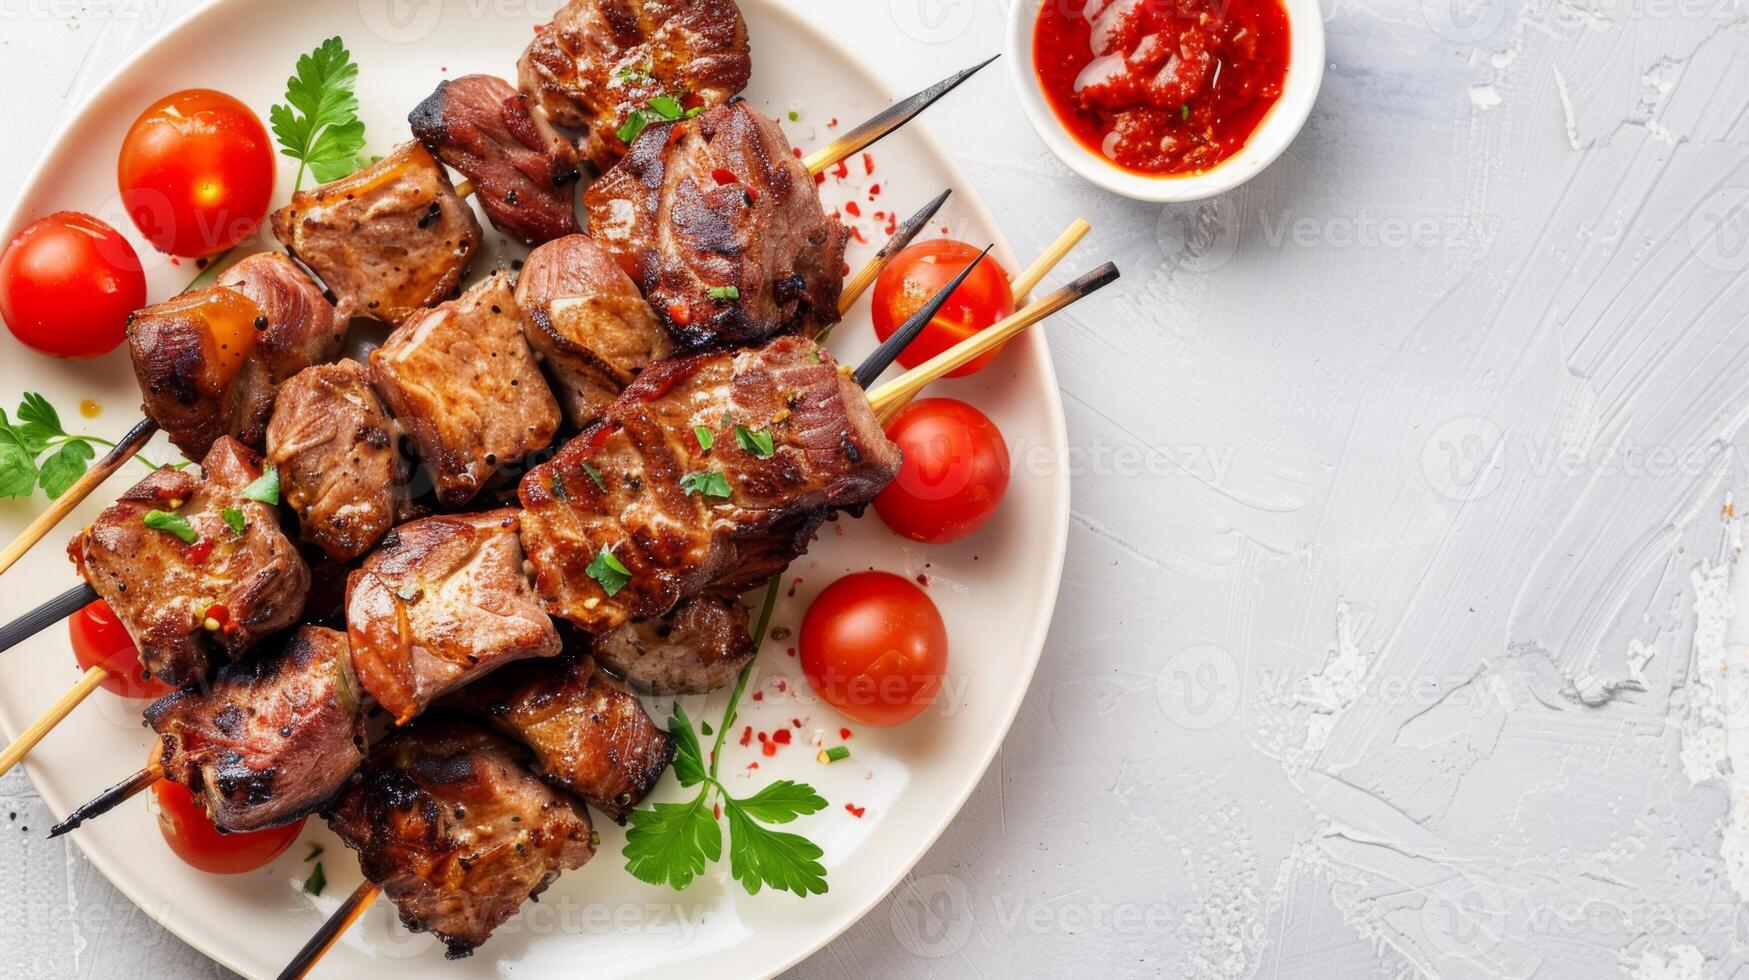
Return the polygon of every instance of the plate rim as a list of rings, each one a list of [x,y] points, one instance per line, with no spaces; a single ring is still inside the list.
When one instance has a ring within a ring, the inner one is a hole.
[[[1071,503],[1071,483],[1066,467],[1053,466],[1042,484],[1060,504],[1051,509],[1052,526],[1026,532],[1047,539],[1047,570],[1029,628],[1031,636],[1022,661],[1015,664],[1017,681],[1000,713],[1001,719],[939,821],[926,835],[920,835],[911,855],[895,866],[866,902],[851,906],[813,945],[802,944],[763,975],[770,977],[792,968],[847,932],[889,896],[939,840],[960,813],[1005,742],[1031,686],[1053,622],[1064,570]],[[61,117],[0,220],[0,233],[21,226],[25,201],[37,195],[49,177],[49,165],[92,109],[138,63],[174,42],[189,26],[223,8],[254,3],[258,0],[206,0],[174,20],[113,68]],[[870,88],[892,102],[911,94],[897,87],[836,33],[812,20],[787,0],[736,0],[784,21],[819,45],[847,71],[857,73]],[[241,975],[255,977],[239,963],[215,951],[203,936],[168,923],[167,907],[149,900],[131,876],[115,874],[122,862],[119,857],[89,851],[76,835],[71,840],[102,877],[157,925],[213,961]],[[1041,324],[1022,339],[1038,363],[1051,444],[1067,448],[1066,419],[1054,365]],[[928,125],[927,113],[908,124],[955,188],[972,186],[963,169]],[[1018,269],[1008,238],[980,194],[959,197],[981,226],[991,229],[1000,256]],[[38,765],[29,755],[20,765],[42,802],[54,813],[67,813],[66,801],[38,781]],[[0,701],[0,729],[10,740],[21,730]]]

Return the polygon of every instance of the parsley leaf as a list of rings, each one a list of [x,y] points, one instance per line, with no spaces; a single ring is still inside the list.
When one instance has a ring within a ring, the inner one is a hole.
[[[737,425],[734,430],[739,447],[761,458],[770,457],[774,452],[774,440],[769,428],[756,431],[750,430],[741,425]]]
[[[629,145],[652,123],[678,120],[687,116],[687,112],[676,99],[665,95],[658,95],[648,100],[645,107],[633,110],[615,133],[620,141]]]
[[[599,470],[594,466],[585,460],[581,465],[583,470],[592,480],[597,485],[598,489],[605,490],[605,483]]]
[[[37,485],[39,474],[34,459],[23,447],[12,441],[0,441],[0,498],[22,497],[30,495]]]
[[[726,499],[732,495],[732,491],[724,474],[715,470],[704,470],[686,474],[680,481],[680,486],[686,495],[701,493],[706,496]]]
[[[227,507],[221,510],[221,517],[234,533],[241,534],[246,528],[246,519],[242,511],[236,508]]]
[[[98,446],[113,447],[114,443],[96,436],[69,433],[64,430],[58,411],[41,393],[25,392],[18,407],[16,424],[0,409],[0,498],[29,496],[39,485],[51,500],[65,493],[86,472]],[[149,467],[157,468],[142,456],[138,458]]]
[[[648,108],[663,120],[673,121],[682,118],[684,110],[678,101],[668,96],[660,95],[652,98],[648,101]]]
[[[347,176],[357,168],[358,156],[365,143],[364,124],[356,118],[359,106],[354,90],[359,70],[338,35],[322,42],[316,49],[298,59],[295,75],[287,79],[285,103],[270,107],[270,123],[284,155],[300,162],[293,192],[300,188],[306,166],[318,182],[328,182]]]
[[[701,425],[693,427],[693,432],[701,450],[706,451],[710,450],[714,444],[714,435],[709,428]]]
[[[51,499],[57,498],[74,484],[85,472],[89,463],[95,456],[95,451],[89,443],[84,441],[67,441],[62,443],[60,449],[41,463],[39,481],[46,495]]]
[[[612,597],[630,581],[631,576],[629,571],[610,549],[602,549],[586,568],[586,573],[597,582],[608,596]]]
[[[241,494],[245,498],[276,507],[280,499],[280,481],[277,467],[270,463],[265,466],[262,475],[242,489]]]
[[[738,287],[731,285],[730,286],[712,287],[707,290],[709,298],[717,300],[733,300],[738,299],[740,295]]]
[[[17,412],[20,423],[35,424],[52,433],[59,433],[63,432],[58,413],[42,394],[34,392],[25,392]]]
[[[172,534],[186,544],[194,544],[198,539],[198,534],[187,519],[177,514],[153,508],[143,518],[144,525],[148,528]]]
[[[326,885],[326,879],[322,864],[318,861],[302,887],[305,893],[316,896],[320,896]]]
[[[772,829],[765,824],[783,824],[826,808],[826,801],[810,786],[787,779],[774,782],[746,799],[734,799],[716,775],[725,737],[734,721],[738,703],[746,688],[752,667],[751,661],[739,672],[709,757],[704,754],[685,710],[677,703],[667,725],[675,743],[674,774],[682,787],[698,786],[697,794],[688,802],[654,804],[651,808],[630,811],[626,845],[622,851],[628,872],[642,881],[684,889],[711,864],[721,859],[723,826],[728,827],[730,874],[752,895],[767,887],[804,896],[828,892],[821,847],[801,835]],[[779,583],[774,579],[768,588],[754,636],[765,637]],[[711,802],[714,794],[727,821],[719,822]]]

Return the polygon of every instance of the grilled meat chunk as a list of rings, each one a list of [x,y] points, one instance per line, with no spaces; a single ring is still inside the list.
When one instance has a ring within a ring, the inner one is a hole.
[[[560,652],[560,642],[555,626],[542,609],[523,572],[523,551],[518,539],[518,513],[513,508],[483,513],[433,516],[399,526],[349,575],[346,616],[354,669],[364,689],[403,725],[438,697],[501,665],[527,657],[548,657]]]
[[[599,662],[638,689],[660,695],[710,692],[729,684],[757,651],[746,608],[734,597],[709,595],[683,600],[669,613],[654,619],[626,623],[597,637],[591,650]]]
[[[259,650],[243,660],[220,668],[209,691],[193,684],[158,699],[145,710],[145,721],[160,738],[160,760],[165,776],[190,788],[217,826],[231,832],[251,831],[288,823],[318,810],[365,760],[364,706],[351,670],[345,634],[307,625],[287,635],[270,653]]]
[[[523,318],[505,277],[496,273],[459,297],[404,323],[370,357],[372,382],[417,446],[424,464],[431,470],[440,502],[458,508],[472,499],[500,465],[549,444],[560,423],[559,406],[544,381],[523,334]]]
[[[466,957],[527,900],[541,893],[561,872],[584,865],[595,853],[595,836],[585,806],[543,783],[522,763],[527,754],[504,739],[469,722],[451,717],[434,717],[394,733],[373,747],[367,762],[325,812],[331,828],[358,855],[364,876],[383,888],[409,930],[434,932],[448,947],[448,958]]]
[[[597,636],[628,621],[662,616],[684,598],[699,595],[721,580],[736,577],[743,556],[769,552],[771,535],[793,536],[793,523],[812,512],[865,505],[898,473],[899,450],[883,433],[864,394],[828,353],[803,338],[785,337],[757,349],[670,359],[650,368],[609,407],[600,421],[526,476],[520,485],[524,543],[535,572],[535,588],[551,611]],[[611,595],[591,573],[602,574],[607,551],[630,575]],[[709,431],[711,448],[702,450],[695,426]]]
[[[589,237],[574,234],[543,245],[531,251],[516,283],[515,297],[524,314],[528,342],[540,357],[572,424],[587,424],[649,364],[672,354],[671,341],[635,284]]]
[[[316,272],[336,297],[343,319],[357,315],[394,324],[453,293],[483,235],[471,208],[457,195],[446,172],[422,145],[411,141],[378,162],[350,176],[293,195],[291,202],[271,215],[274,232],[287,249]]]
[[[167,684],[186,684],[204,675],[215,652],[233,661],[263,637],[295,623],[302,612],[310,582],[309,569],[280,528],[276,508],[244,496],[241,491],[261,475],[261,461],[255,453],[230,437],[219,437],[203,461],[201,478],[170,468],[159,469],[131,488],[70,542],[69,553],[88,583],[111,606],[139,648],[144,669]],[[231,526],[240,519],[241,532]]]
[[[584,194],[591,234],[637,282],[680,346],[691,349],[715,345],[750,345],[787,331],[810,333],[838,321],[847,231],[839,219],[823,214],[816,186],[776,122],[737,99],[690,120],[647,127],[623,162],[592,185]]]
[[[581,175],[576,148],[546,120],[545,112],[499,77],[472,74],[443,82],[409,114],[413,135],[441,160],[470,179],[487,217],[496,228],[532,246],[578,232],[573,187]]]
[[[541,28],[519,62],[519,87],[540,102],[555,123],[588,132],[587,156],[603,172],[615,164],[627,150],[618,133],[633,114],[650,106],[652,98],[667,97],[677,105],[715,107],[743,90],[752,71],[746,27],[735,0],[572,0]]]
[[[370,386],[365,368],[356,361],[343,360],[305,369],[282,386],[267,433],[267,457],[279,470],[284,500],[299,514],[301,539],[316,545],[337,561],[348,561],[371,549],[407,506],[407,473],[397,450],[394,423]]]
[[[672,737],[654,724],[635,695],[596,668],[594,661],[585,656],[571,662],[531,662],[507,668],[465,689],[467,702],[507,735],[534,751],[538,773],[619,821],[651,790],[671,761],[675,751]]]
[[[324,298],[321,289],[289,259],[272,253],[248,256],[227,272],[218,284],[139,311],[131,317],[128,332],[130,355],[144,399],[143,409],[189,459],[201,459],[220,435],[229,435],[251,446],[261,446],[278,385],[305,367],[338,357],[347,323]]]

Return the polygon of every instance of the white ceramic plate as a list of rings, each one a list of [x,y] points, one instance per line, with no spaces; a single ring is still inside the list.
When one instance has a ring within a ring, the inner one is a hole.
[[[1044,642],[1061,572],[1068,507],[1063,414],[1042,338],[1024,337],[981,374],[936,389],[973,402],[999,422],[1017,463],[1011,490],[996,519],[965,542],[946,547],[908,546],[871,516],[830,527],[789,575],[801,584],[780,602],[773,624],[793,629],[816,591],[847,571],[873,567],[927,577],[952,636],[950,674],[940,702],[917,721],[890,731],[852,725],[851,760],[823,768],[807,743],[817,730],[836,740],[843,719],[811,698],[785,642],[768,642],[759,661],[761,699],[744,701],[742,723],[764,732],[801,720],[796,743],[770,758],[729,741],[723,765],[730,784],[752,788],[784,775],[809,781],[830,801],[829,809],[791,825],[824,846],[830,892],[807,900],[768,891],[749,898],[720,864],[684,893],[643,885],[623,871],[623,830],[601,820],[602,849],[592,864],[564,876],[470,959],[446,964],[434,939],[402,930],[382,899],[321,962],[317,976],[479,977],[752,975],[773,974],[827,943],[880,900],[941,833],[984,772],[1019,707]],[[184,286],[193,269],[154,256],[116,209],[115,156],[127,125],[147,103],[178,88],[200,86],[224,89],[267,116],[298,56],[332,33],[342,35],[361,68],[360,93],[372,153],[408,139],[404,114],[443,77],[481,71],[509,76],[531,30],[559,4],[329,0],[280,4],[220,0],[173,27],[96,91],[51,144],[0,229],[7,240],[27,221],[58,208],[94,211],[130,237],[150,268],[151,298],[159,301]],[[76,842],[117,887],[176,934],[241,974],[272,977],[359,880],[356,862],[317,820],[306,825],[305,839],[323,844],[328,887],[318,900],[300,893],[308,847],[301,841],[265,870],[229,878],[196,873],[167,850],[143,796],[75,833]],[[801,114],[785,127],[804,150],[825,140],[899,95],[847,49],[774,0],[744,0],[756,65],[748,98],[772,115]],[[829,204],[860,200],[864,237],[876,246],[885,236],[867,216],[876,209],[909,213],[947,185],[957,192],[935,227],[972,242],[1001,241],[1000,231],[962,174],[918,123],[875,147],[873,175],[854,160],[847,179],[829,179],[822,191]],[[150,739],[138,720],[141,705],[99,691],[31,754],[26,770],[54,813],[61,814],[142,765]],[[70,428],[114,438],[137,419],[138,395],[122,350],[90,363],[39,356],[0,336],[0,401],[10,410],[25,389],[46,392]],[[0,659],[0,727],[13,736],[78,677],[64,629],[54,627]],[[4,615],[10,618],[76,583],[63,542],[144,470],[130,464],[4,577]],[[832,338],[837,352],[854,359],[874,346],[865,301]],[[955,114],[977,111],[977,87],[1003,84],[992,72],[931,109],[924,122],[950,126]],[[0,502],[0,532],[10,539],[43,504],[41,499]],[[694,718],[717,719],[727,698],[722,694],[686,705]],[[292,166],[285,162],[276,204],[288,198]],[[95,420],[79,415],[83,398],[103,406]],[[999,243],[996,254],[1012,272],[1017,258]],[[653,799],[682,795],[667,778]],[[148,454],[174,458],[160,436]],[[850,263],[859,266],[873,249],[859,244]],[[666,717],[667,702],[650,702],[653,716]]]

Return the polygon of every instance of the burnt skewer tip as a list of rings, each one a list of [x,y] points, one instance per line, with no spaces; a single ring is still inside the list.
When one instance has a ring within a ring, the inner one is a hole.
[[[838,161],[866,148],[905,124],[980,70],[998,58],[999,53],[980,63],[959,71],[927,88],[890,106],[807,157],[803,162],[810,173],[819,173]]]
[[[877,259],[884,262],[908,246],[922,229],[938,212],[953,192],[952,188],[948,188],[929,202],[924,207],[901,223],[890,238],[876,253]]]
[[[47,838],[52,839],[76,829],[88,820],[104,814],[162,778],[162,772],[155,765],[143,768],[120,783],[106,790],[90,801],[76,809],[65,819],[51,828]]]
[[[99,597],[88,583],[83,583],[49,600],[0,628],[0,652],[7,650],[51,625],[60,621]]]
[[[1120,278],[1120,273],[1114,262],[1109,261],[1078,278],[1063,288],[1076,299],[1082,298]]]
[[[988,254],[994,243],[988,246],[951,281],[936,293],[860,364],[853,375],[860,388],[867,389],[932,320],[955,291]]]

